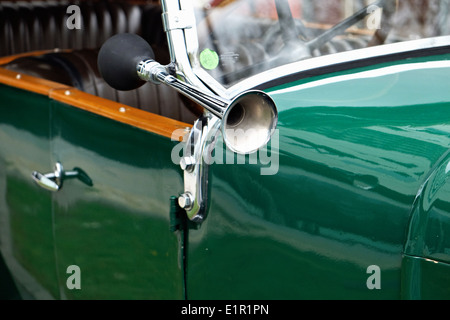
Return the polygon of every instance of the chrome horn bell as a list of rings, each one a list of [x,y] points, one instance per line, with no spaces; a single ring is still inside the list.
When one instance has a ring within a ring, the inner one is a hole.
[[[203,91],[185,82],[181,81],[169,73],[166,68],[154,60],[154,54],[149,44],[139,36],[132,34],[117,34],[106,41],[99,52],[98,63],[100,73],[108,84],[118,90],[130,90],[139,87],[146,81],[150,81],[156,84],[164,83],[196,102],[222,120],[221,130],[225,143],[230,150],[242,154],[251,153],[266,145],[270,139],[276,127],[278,118],[277,110],[274,102],[268,95],[261,91],[253,90],[244,92],[238,95],[234,99],[230,100]]]

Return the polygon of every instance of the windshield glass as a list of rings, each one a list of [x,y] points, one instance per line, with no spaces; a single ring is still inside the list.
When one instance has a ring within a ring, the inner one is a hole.
[[[450,34],[449,0],[266,0],[194,0],[199,46],[197,56],[198,66],[223,86],[228,87],[243,79],[269,69],[292,62],[335,53],[391,43]]]

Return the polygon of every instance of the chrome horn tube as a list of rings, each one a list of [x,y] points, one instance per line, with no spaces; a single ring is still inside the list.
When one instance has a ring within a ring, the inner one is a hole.
[[[229,100],[213,94],[205,92],[194,86],[180,80],[169,73],[167,67],[163,66],[154,60],[154,52],[146,41],[136,34],[116,34],[107,40],[99,51],[98,64],[101,75],[110,86],[118,90],[131,90],[137,88],[147,81],[158,84],[163,83],[171,87],[199,104],[221,120],[221,130],[226,145],[232,151],[243,154],[251,153],[266,145],[274,132],[278,119],[278,113],[274,102],[267,94],[261,91],[253,90],[244,92]]]
[[[278,115],[276,105],[269,95],[261,91],[255,90],[246,91],[238,95],[231,100],[207,93],[174,77],[167,72],[165,67],[150,58],[139,62],[137,66],[137,73],[140,79],[158,84],[163,83],[173,88],[182,94],[193,100],[217,117],[222,120],[222,126],[221,130],[225,143],[230,150],[242,154],[248,154],[253,152],[266,145],[270,139],[276,127],[278,119]]]

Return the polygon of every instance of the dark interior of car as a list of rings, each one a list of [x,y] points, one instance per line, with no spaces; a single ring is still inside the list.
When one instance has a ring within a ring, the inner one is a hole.
[[[193,123],[199,116],[199,109],[191,106],[189,102],[170,87],[148,83],[137,89],[128,91],[118,91],[109,86],[100,75],[97,65],[97,57],[99,49],[108,38],[119,33],[132,33],[140,35],[152,46],[156,60],[162,64],[168,64],[170,60],[169,51],[161,20],[161,7],[158,2],[150,1],[46,1],[0,1],[0,56],[16,55],[27,52],[51,50],[42,54],[20,57],[2,66],[6,69],[72,86],[82,91],[123,104],[187,123]],[[67,9],[72,4],[78,5],[81,12],[81,29],[71,29],[66,25],[69,14]]]

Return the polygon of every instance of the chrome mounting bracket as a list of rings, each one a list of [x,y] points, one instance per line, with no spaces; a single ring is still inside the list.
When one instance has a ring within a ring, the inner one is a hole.
[[[200,223],[205,219],[207,211],[208,195],[208,174],[211,155],[219,134],[221,122],[220,119],[210,114],[206,114],[197,120],[191,130],[183,152],[183,156],[180,161],[180,166],[184,172],[184,192],[179,196],[178,201],[180,207],[186,210],[187,215],[190,220],[195,222]]]

